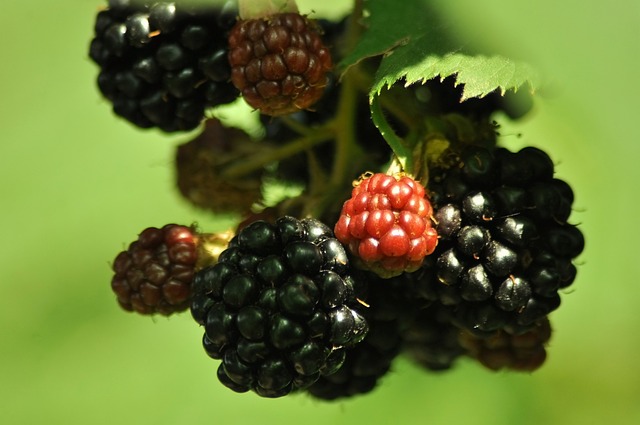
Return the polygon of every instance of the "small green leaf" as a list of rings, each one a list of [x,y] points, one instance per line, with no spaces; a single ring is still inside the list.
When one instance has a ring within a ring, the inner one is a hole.
[[[416,57],[417,52],[423,49],[418,43],[411,43],[403,48],[399,48],[384,58],[377,72],[374,84],[370,92],[370,96],[378,95],[385,86],[390,86],[403,78],[406,86],[416,83],[421,83],[437,77],[441,79],[455,75],[456,85],[464,84],[461,101],[471,98],[484,96],[498,89],[503,96],[508,89],[516,91],[523,86],[527,85],[532,93],[539,84],[540,77],[533,67],[525,63],[519,62],[500,56],[487,56],[477,55],[473,56],[454,52],[443,55],[431,54],[420,56],[420,60],[409,63],[407,59]]]
[[[431,79],[453,76],[457,85],[463,84],[462,101],[471,98],[484,96],[498,90],[503,96],[507,90],[516,91],[526,85],[532,94],[540,84],[540,76],[530,65],[498,55],[477,55],[470,51],[469,43],[457,41],[454,29],[434,8],[431,0],[404,0],[401,4],[394,0],[366,0],[364,4],[365,8],[364,32],[356,46],[339,64],[339,68],[344,72],[351,66],[368,57],[383,55],[381,62],[377,70],[370,93],[370,98],[380,94],[381,90],[401,81],[407,86],[416,83],[422,83]]]

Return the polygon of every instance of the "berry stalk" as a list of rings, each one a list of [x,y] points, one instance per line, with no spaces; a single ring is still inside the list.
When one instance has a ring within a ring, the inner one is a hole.
[[[279,148],[274,149],[269,152],[262,151],[240,163],[237,163],[226,168],[222,173],[225,178],[230,179],[236,178],[250,173],[261,168],[270,163],[286,158],[290,157],[300,152],[306,151],[317,145],[329,141],[334,135],[333,126],[328,125],[318,129],[314,133],[303,136]]]

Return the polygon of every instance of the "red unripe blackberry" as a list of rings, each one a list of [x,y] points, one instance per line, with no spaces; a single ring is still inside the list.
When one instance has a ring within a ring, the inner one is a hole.
[[[115,273],[111,282],[112,291],[116,294],[118,302],[123,309],[141,314],[157,314],[168,315],[185,310],[190,306],[191,282],[198,257],[197,239],[192,228],[175,224],[168,224],[161,228],[149,227],[142,231],[137,239],[115,257],[112,268]]]
[[[437,232],[431,225],[432,207],[421,184],[409,176],[398,174],[393,176],[381,173],[365,175],[353,189],[351,198],[343,204],[342,211],[334,230],[337,239],[349,248],[351,252],[360,260],[364,268],[370,269],[382,277],[392,277],[406,271],[415,271],[421,266],[425,257],[433,252],[437,244]]]
[[[312,20],[297,13],[278,13],[265,18],[239,20],[229,33],[229,62],[231,66],[231,79],[236,88],[240,90],[246,102],[264,114],[275,116],[288,114],[311,107],[321,96],[327,83],[327,73],[332,67],[332,60],[329,50],[324,44],[321,37],[321,28]]]

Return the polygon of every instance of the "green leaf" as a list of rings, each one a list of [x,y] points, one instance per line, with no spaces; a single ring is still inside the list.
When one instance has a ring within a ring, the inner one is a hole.
[[[455,75],[456,85],[464,84],[461,101],[471,98],[484,96],[497,90],[503,95],[508,90],[516,91],[523,86],[527,85],[532,93],[539,84],[540,77],[533,67],[525,63],[519,62],[500,56],[488,56],[477,55],[473,56],[454,52],[443,55],[432,54],[422,55],[420,60],[410,62],[409,58],[414,58],[423,48],[417,43],[411,43],[403,48],[396,49],[392,54],[384,58],[377,72],[370,96],[378,95],[384,86],[390,86],[403,78],[406,86],[416,83],[421,83],[437,77],[443,79],[449,76]]]
[[[471,98],[484,96],[497,90],[504,95],[507,90],[516,91],[526,85],[531,93],[540,85],[540,76],[530,65],[498,55],[478,55],[472,52],[470,44],[456,40],[456,32],[431,5],[432,0],[405,0],[400,3],[395,0],[366,0],[364,4],[366,13],[364,24],[366,28],[354,49],[339,63],[339,67],[344,73],[350,67],[369,57],[383,55],[370,91],[370,98],[380,94],[383,88],[391,86],[400,81],[407,85],[424,82],[431,79],[454,76],[456,84],[464,84],[461,101]]]
[[[454,47],[452,43],[447,39],[447,29],[439,18],[436,12],[430,8],[428,0],[404,0],[400,3],[396,0],[364,0],[365,18],[363,22],[365,29],[354,49],[337,65],[342,72],[364,59],[384,54],[399,46],[405,45],[410,42],[411,38],[429,31],[433,39],[439,40],[436,44],[444,52]]]

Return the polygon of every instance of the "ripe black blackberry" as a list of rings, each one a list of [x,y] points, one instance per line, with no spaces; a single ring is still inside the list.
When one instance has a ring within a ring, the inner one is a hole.
[[[569,286],[577,275],[573,261],[584,249],[584,237],[577,227],[568,223],[573,201],[573,192],[567,183],[554,177],[554,164],[546,153],[537,148],[529,147],[513,153],[504,148],[493,150],[474,147],[465,150],[460,156],[460,166],[433,172],[429,186],[435,211],[434,215],[440,240],[437,250],[429,259],[425,268],[431,268],[434,272],[425,275],[422,288],[425,296],[451,307],[455,312],[455,321],[458,326],[480,335],[486,335],[501,329],[507,329],[514,333],[524,332],[560,305],[558,291]]]
[[[285,215],[272,224],[265,221],[256,221],[241,229],[221,255],[217,264],[200,270],[194,278],[191,311],[195,320],[205,327],[203,342],[206,353],[213,358],[222,360],[218,370],[218,378],[224,385],[237,392],[253,391],[264,397],[279,397],[312,384],[322,375],[334,374],[344,361],[346,348],[358,343],[366,335],[367,325],[355,297],[354,281],[349,274],[349,266],[346,253],[327,226],[315,219],[296,219]]]
[[[111,102],[115,113],[141,128],[157,127],[166,132],[187,131],[197,127],[204,117],[206,108],[228,103],[238,98],[238,92],[230,82],[230,68],[227,61],[226,33],[234,23],[235,13],[230,2],[222,8],[196,8],[168,2],[144,3],[111,0],[108,7],[97,14],[94,30],[94,37],[90,43],[89,56],[101,69],[96,81],[103,96]]]
[[[420,309],[425,307],[424,303],[413,295],[413,290],[415,274],[408,273],[387,279],[383,279],[371,272],[354,270],[357,282],[368,282],[358,296],[368,307],[362,311],[369,325],[369,332],[362,342],[347,351],[344,364],[336,373],[322,377],[307,389],[308,393],[318,399],[333,400],[346,398],[368,393],[375,389],[383,377],[390,371],[393,362],[400,352],[403,344],[403,335],[414,320]]]
[[[347,350],[344,363],[338,371],[326,376],[322,376],[307,389],[308,393],[316,398],[324,400],[335,400],[368,393],[375,389],[379,382],[389,371],[393,361],[400,351],[401,342],[396,322],[374,321],[368,321],[370,328],[368,333],[364,340],[354,347]]]
[[[451,312],[438,303],[434,303],[428,307],[420,310],[416,317],[402,333],[403,343],[402,349],[403,354],[425,369],[432,371],[443,371],[452,368],[458,358],[467,353],[459,341],[460,329],[452,323]]]

